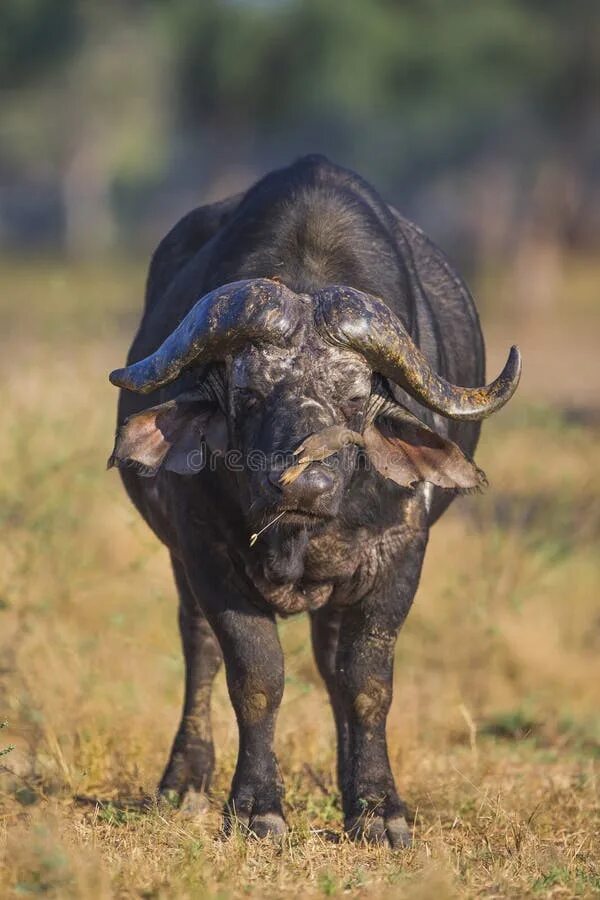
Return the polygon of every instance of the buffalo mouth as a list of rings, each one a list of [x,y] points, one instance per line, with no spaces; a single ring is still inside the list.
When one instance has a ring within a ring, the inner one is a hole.
[[[333,516],[330,514],[297,508],[288,508],[284,510],[280,510],[278,514],[283,513],[279,523],[291,525],[297,524],[302,525],[315,525],[324,524],[332,520]]]
[[[335,519],[333,514],[325,511],[306,509],[299,507],[274,507],[269,509],[263,509],[258,517],[254,518],[253,525],[258,531],[267,533],[302,527],[308,530],[320,528]]]

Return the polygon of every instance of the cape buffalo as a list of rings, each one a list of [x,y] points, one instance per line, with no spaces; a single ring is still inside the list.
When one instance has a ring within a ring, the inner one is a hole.
[[[239,755],[224,819],[227,828],[236,820],[257,836],[284,833],[283,787],[273,748],[274,729],[284,685],[284,665],[275,616],[308,611],[316,662],[331,699],[337,730],[338,773],[346,830],[354,837],[397,847],[410,842],[406,808],[396,789],[386,747],[386,720],[391,701],[394,646],[418,585],[429,529],[459,492],[480,489],[486,478],[472,460],[482,419],[503,406],[516,390],[520,373],[520,352],[513,346],[501,376],[484,387],[484,344],[473,299],[440,250],[355,174],[315,155],[269,174],[243,194],[196,209],[183,217],[159,244],[150,265],[143,316],[125,366],[109,376],[120,389],[116,444],[109,464],[119,465],[128,496],[170,552],[177,589],[186,678],[182,717],[159,791],[187,804],[204,802],[214,765],[209,706],[212,681],[224,658],[229,693],[239,725]]]

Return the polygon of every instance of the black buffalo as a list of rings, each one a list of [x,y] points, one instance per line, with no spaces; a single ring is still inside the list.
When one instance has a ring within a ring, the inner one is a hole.
[[[338,771],[346,828],[352,836],[399,846],[409,842],[406,808],[397,791],[388,758],[385,729],[391,700],[394,646],[418,585],[429,529],[458,492],[480,488],[486,478],[472,461],[482,419],[508,402],[518,383],[521,361],[515,347],[497,381],[484,387],[484,346],[473,298],[440,251],[417,227],[389,207],[363,179],[317,155],[266,176],[244,194],[191,211],[162,240],[151,261],[142,320],[125,368],[112,372],[111,381],[121,388],[118,432],[111,463],[119,465],[126,488],[138,510],[170,551],[180,601],[179,616],[186,668],[184,711],[159,791],[193,806],[202,802],[215,764],[209,712],[211,683],[224,658],[229,691],[239,726],[239,755],[224,822],[238,821],[258,836],[284,832],[283,788],[273,750],[274,728],[285,681],[275,615],[309,611],[316,662],[329,692],[337,727]]]

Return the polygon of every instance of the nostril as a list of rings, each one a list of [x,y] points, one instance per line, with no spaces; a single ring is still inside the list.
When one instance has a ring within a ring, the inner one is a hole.
[[[282,493],[290,500],[312,503],[320,497],[332,493],[335,486],[335,477],[332,471],[316,465],[312,465],[303,472],[294,480],[285,486],[280,480],[284,469],[273,468],[268,471],[267,478],[269,484]]]
[[[320,467],[312,466],[305,471],[293,482],[285,488],[286,495],[294,498],[300,503],[312,504],[322,498],[326,497],[332,493],[335,485],[333,474],[324,470]]]
[[[306,473],[304,477],[305,481],[312,491],[319,494],[329,492],[333,486],[334,480],[331,474],[322,468],[314,468]]]

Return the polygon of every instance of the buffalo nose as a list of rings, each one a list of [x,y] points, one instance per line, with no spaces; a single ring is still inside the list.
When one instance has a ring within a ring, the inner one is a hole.
[[[333,489],[334,481],[333,476],[322,467],[318,466],[313,466],[300,475],[296,482],[299,488],[302,493],[311,493],[316,496],[329,493]]]
[[[299,502],[303,505],[307,505],[332,492],[335,486],[334,475],[322,466],[313,464],[303,472],[290,484],[282,485],[280,479],[283,471],[275,469],[269,472],[269,482],[283,492],[286,498]]]

